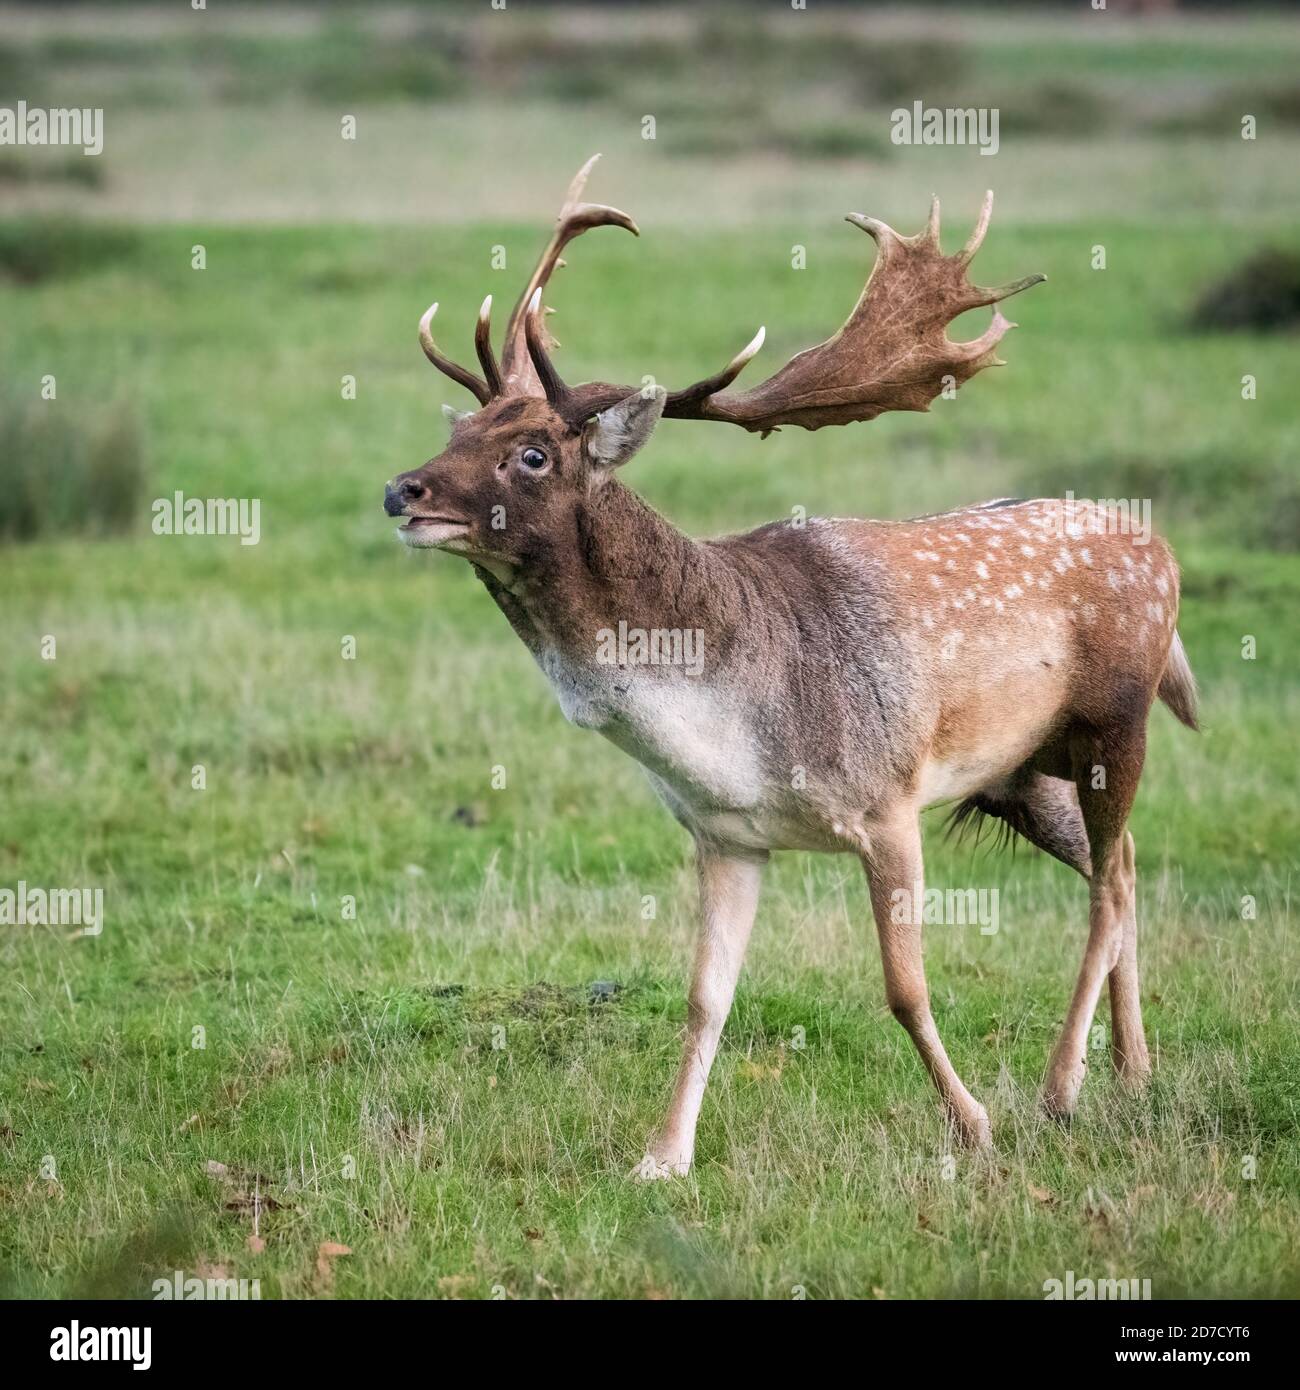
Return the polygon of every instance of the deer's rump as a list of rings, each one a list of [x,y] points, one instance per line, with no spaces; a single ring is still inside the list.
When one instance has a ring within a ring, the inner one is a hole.
[[[930,723],[919,786],[925,802],[966,794],[1019,765],[1066,727],[1110,721],[1117,707],[1143,715],[1158,693],[1183,722],[1195,728],[1195,686],[1176,629],[1180,579],[1168,545],[1118,511],[1088,502],[1003,501],[898,523],[839,521],[830,523],[838,540],[887,575],[892,615],[925,696]]]

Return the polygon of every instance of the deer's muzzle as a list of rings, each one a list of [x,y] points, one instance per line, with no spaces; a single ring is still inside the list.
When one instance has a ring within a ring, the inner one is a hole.
[[[400,516],[406,514],[410,506],[428,496],[428,489],[414,477],[409,475],[395,479],[387,484],[385,489],[384,508],[388,516]]]

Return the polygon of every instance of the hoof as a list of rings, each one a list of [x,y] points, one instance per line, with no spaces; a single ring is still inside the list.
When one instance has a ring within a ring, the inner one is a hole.
[[[1068,1131],[1072,1128],[1074,1117],[1073,1109],[1061,1109],[1062,1102],[1058,1099],[1044,1094],[1041,1100],[1041,1108],[1046,1118],[1053,1123],[1061,1130]]]
[[[1058,1086],[1049,1083],[1044,1089],[1041,1099],[1042,1108],[1049,1117],[1064,1125],[1068,1125],[1072,1121],[1077,1104],[1079,1089],[1078,1084],[1066,1084]]]
[[[659,1157],[653,1154],[647,1154],[629,1174],[629,1179],[634,1182],[643,1183],[667,1180],[677,1177],[684,1177],[690,1172],[690,1159],[668,1159]]]
[[[1079,1062],[1065,1068],[1055,1064],[1051,1067],[1042,1092],[1042,1105],[1047,1114],[1060,1121],[1067,1121],[1073,1116],[1086,1071],[1085,1062]]]
[[[1134,1095],[1140,1095],[1146,1090],[1151,1074],[1150,1060],[1144,1049],[1141,1055],[1134,1057],[1117,1057],[1113,1059],[1116,1076],[1125,1090]]]
[[[951,1120],[956,1137],[963,1148],[973,1151],[989,1151],[992,1147],[991,1126],[986,1112],[982,1106],[976,1106],[974,1110],[963,1115],[953,1114]]]

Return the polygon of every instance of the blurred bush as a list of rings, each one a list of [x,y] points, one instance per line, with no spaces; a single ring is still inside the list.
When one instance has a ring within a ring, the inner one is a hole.
[[[1265,247],[1208,287],[1202,294],[1190,314],[1190,324],[1194,329],[1208,331],[1227,330],[1278,331],[1298,328],[1300,324],[1300,253]]]
[[[136,411],[126,402],[116,401],[90,413],[72,414],[58,402],[19,397],[10,389],[0,396],[0,544],[31,540],[44,535],[111,535],[133,530],[143,519],[148,482],[141,425]]]
[[[1006,134],[1017,133],[1040,135],[1074,136],[1095,135],[1106,128],[1111,118],[1110,104],[1096,91],[1068,81],[1052,81],[1032,86],[1025,90],[1013,93],[999,104],[1001,131]]]
[[[970,64],[967,49],[951,41],[928,38],[882,40],[870,43],[859,40],[846,45],[839,41],[823,41],[826,61],[851,67],[857,75],[859,93],[866,102],[909,102],[936,91],[947,92],[966,79]]]
[[[0,153],[0,190],[9,185],[51,184],[66,183],[91,188],[101,188],[105,181],[105,169],[101,157],[88,157],[78,150],[49,157],[43,149],[38,152],[5,148]]]
[[[82,221],[41,219],[0,220],[0,280],[29,285],[92,271],[99,272],[109,265],[135,259],[139,254],[140,236],[135,230]]]

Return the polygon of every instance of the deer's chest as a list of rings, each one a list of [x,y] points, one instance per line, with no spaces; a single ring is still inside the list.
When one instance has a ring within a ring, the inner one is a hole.
[[[540,662],[555,691],[565,717],[576,726],[598,731],[661,779],[686,807],[741,810],[755,806],[762,796],[764,784],[761,761],[743,699],[680,670],[578,664],[556,651],[547,651]]]

